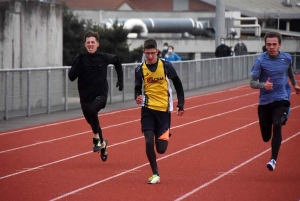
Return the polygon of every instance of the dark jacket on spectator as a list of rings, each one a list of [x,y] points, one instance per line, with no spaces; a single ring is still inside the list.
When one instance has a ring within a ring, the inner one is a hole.
[[[222,45],[219,45],[216,49],[215,53],[215,57],[226,57],[230,56],[231,52],[230,48],[226,45],[220,44]]]

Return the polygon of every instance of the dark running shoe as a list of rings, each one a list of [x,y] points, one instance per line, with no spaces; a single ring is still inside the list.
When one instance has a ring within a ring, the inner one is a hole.
[[[108,156],[107,151],[107,149],[108,141],[104,139],[104,141],[102,141],[106,144],[102,147],[101,146],[101,151],[100,156],[102,161],[105,162],[106,161]]]
[[[99,152],[101,148],[101,146],[100,139],[98,138],[93,138],[93,152]]]

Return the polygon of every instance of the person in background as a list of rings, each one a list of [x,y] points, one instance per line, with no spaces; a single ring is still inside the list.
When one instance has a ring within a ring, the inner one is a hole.
[[[102,161],[106,162],[108,154],[106,149],[108,141],[102,137],[103,136],[98,117],[98,113],[101,109],[105,108],[107,100],[108,93],[107,70],[108,64],[113,64],[117,72],[117,76],[118,80],[116,85],[119,89],[119,91],[123,91],[123,72],[121,63],[119,59],[116,55],[98,52],[97,49],[100,45],[99,40],[99,36],[98,32],[87,31],[84,36],[85,42],[84,44],[87,52],[76,56],[74,61],[68,73],[69,81],[73,81],[78,77],[78,88],[81,107],[84,116],[86,120],[90,125],[92,129],[93,133],[93,152],[100,152]]]
[[[258,56],[254,63],[253,67],[250,73],[251,77],[250,84],[251,88],[260,90],[259,98],[258,113],[259,124],[262,137],[264,142],[268,142],[272,136],[271,147],[271,156],[270,160],[266,165],[269,170],[274,171],[278,155],[282,140],[282,126],[285,125],[288,119],[290,111],[290,103],[291,89],[288,81],[288,77],[297,94],[300,94],[300,87],[298,86],[294,76],[292,65],[292,59],[290,54],[280,51],[282,36],[276,32],[267,32],[264,39],[267,51]]]
[[[163,50],[161,52],[161,58],[165,58],[164,57],[168,52],[168,45],[169,47],[168,43],[164,43],[163,46]]]
[[[235,45],[234,50],[235,56],[246,55],[248,54],[247,48],[245,44],[243,43],[241,38],[239,38],[238,41],[239,42]]]
[[[177,114],[181,117],[184,113],[184,93],[182,83],[174,67],[171,62],[161,59],[157,57],[157,45],[156,40],[151,38],[144,41],[144,53],[146,56],[146,61],[135,69],[135,99],[137,104],[141,104],[141,121],[142,131],[145,138],[146,154],[152,171],[152,175],[148,180],[148,184],[155,184],[160,182],[161,175],[159,174],[154,147],[155,146],[157,153],[164,154],[168,146],[170,134],[171,112],[173,109],[171,79],[177,93],[178,104],[177,105]]]
[[[225,40],[226,39],[222,38],[220,40],[220,45],[216,48],[215,53],[215,57],[219,58],[220,57],[226,57],[230,56],[231,52],[230,48],[226,45],[225,44]]]
[[[230,56],[234,56],[234,50],[233,46],[228,47],[230,48]]]
[[[168,52],[164,57],[165,60],[170,61],[181,61],[181,59],[174,51],[174,47],[170,45],[169,47],[168,45]]]

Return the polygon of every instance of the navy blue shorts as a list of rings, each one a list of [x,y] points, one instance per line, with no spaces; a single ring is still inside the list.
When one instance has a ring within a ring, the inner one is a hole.
[[[160,138],[161,136],[167,132],[168,133],[169,133],[171,118],[171,116],[170,112],[165,112],[154,110],[144,107],[142,107],[141,112],[141,116],[142,132],[147,131],[145,130],[150,130],[154,131],[156,139]],[[167,133],[167,139],[169,136],[169,134],[168,135]]]

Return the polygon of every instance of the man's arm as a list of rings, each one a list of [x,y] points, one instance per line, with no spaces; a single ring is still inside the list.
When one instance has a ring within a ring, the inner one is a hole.
[[[294,72],[292,67],[291,65],[288,69],[288,76],[296,92],[296,94],[300,94],[300,87],[298,86],[294,76]]]
[[[218,46],[215,51],[215,57],[218,57]]]
[[[138,96],[142,95],[142,82],[141,71],[140,67],[137,67],[135,71],[135,81],[134,96],[135,100],[136,100]]]
[[[250,85],[251,88],[256,89],[260,89],[265,88],[265,82],[259,82],[258,78],[254,76],[251,76]]]
[[[177,107],[179,110],[180,111],[184,111],[184,104],[185,100],[184,99],[184,92],[181,80],[180,79],[178,76],[175,76],[172,80],[174,86],[177,94],[178,103]]]
[[[288,76],[293,86],[296,86],[297,84],[296,80],[295,80],[293,68],[290,66],[288,69]]]
[[[80,54],[76,56],[74,60],[70,70],[69,69],[68,76],[70,81],[73,81],[79,76],[80,72],[81,61],[82,55],[80,55]]]
[[[176,61],[181,61],[181,59],[178,54],[175,54]]]
[[[118,80],[116,86],[117,87],[119,88],[119,91],[122,91],[124,87],[123,78],[123,71],[121,63],[118,56],[114,55],[112,55],[106,54],[109,55],[110,59],[109,58],[109,63],[114,65],[115,69],[117,73],[117,76]]]
[[[247,46],[244,44],[244,49],[245,53],[249,54],[248,53]]]

